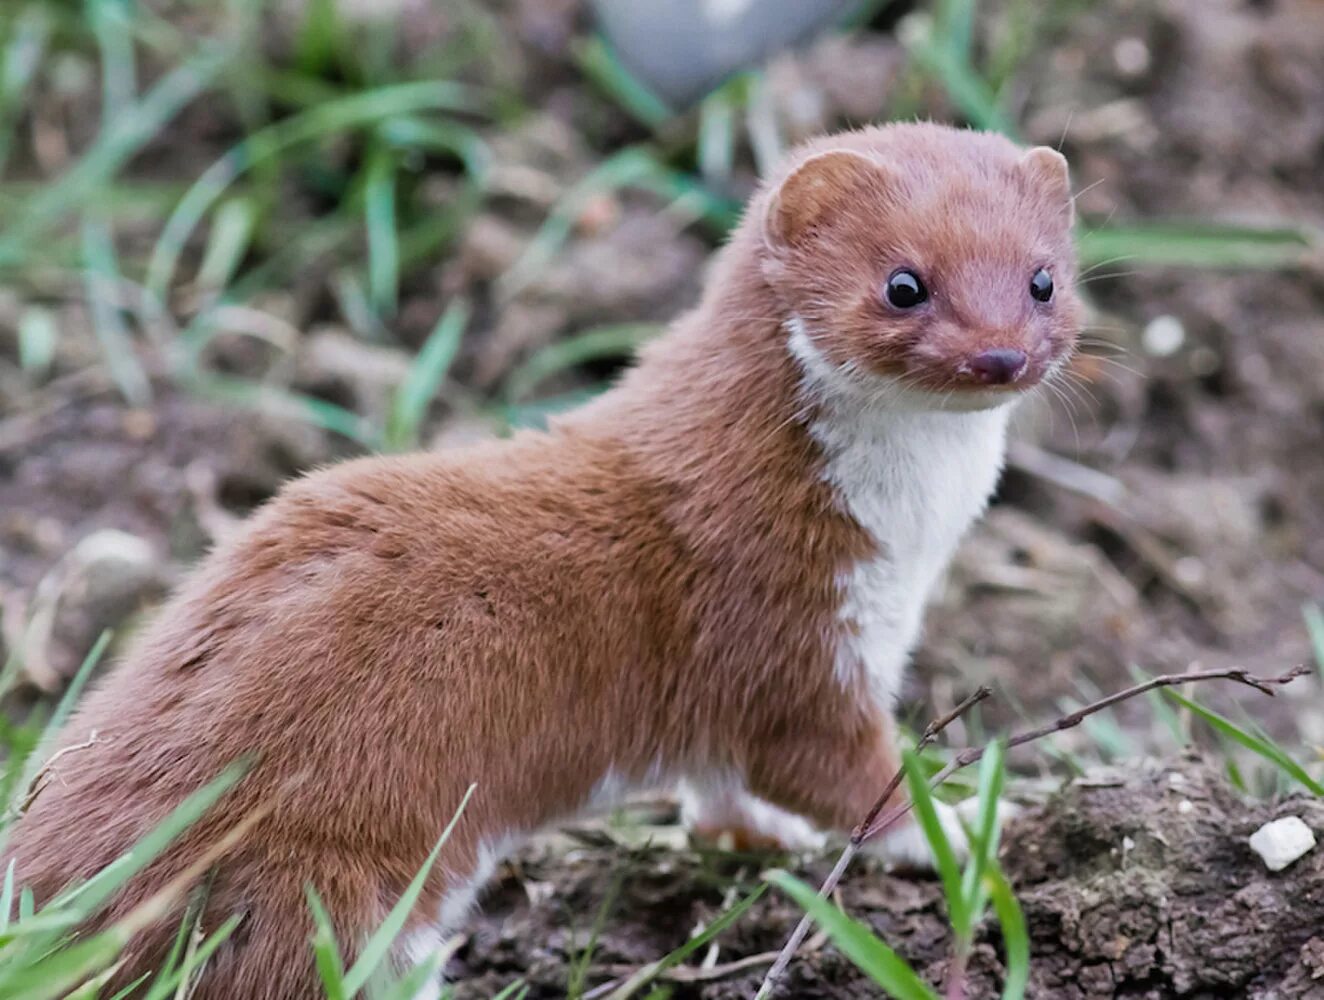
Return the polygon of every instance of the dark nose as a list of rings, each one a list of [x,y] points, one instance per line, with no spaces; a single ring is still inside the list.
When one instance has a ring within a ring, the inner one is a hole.
[[[1004,348],[984,350],[971,358],[968,363],[970,370],[977,380],[988,385],[1004,385],[1014,382],[1025,370],[1027,359],[1025,352],[1016,349]]]

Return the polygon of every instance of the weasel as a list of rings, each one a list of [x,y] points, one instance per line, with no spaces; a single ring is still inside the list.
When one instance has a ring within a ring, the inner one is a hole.
[[[472,782],[477,788],[436,865],[394,957],[403,970],[457,925],[498,858],[529,832],[647,785],[685,780],[688,811],[699,827],[790,839],[812,830],[848,831],[898,768],[892,708],[930,589],[997,484],[1012,405],[1066,364],[1079,328],[1068,167],[1057,151],[930,124],[894,124],[820,138],[796,150],[756,196],[712,270],[701,303],[650,345],[614,388],[541,431],[443,453],[355,460],[294,480],[203,563],[65,726],[48,780],[14,830],[6,851],[39,903],[116,859],[185,797],[244,754],[256,761],[250,773],[201,821],[117,895],[95,922],[104,926],[150,896],[259,805],[271,810],[209,870],[202,928],[240,914],[243,922],[205,967],[193,1000],[293,1000],[318,995],[305,884],[320,893],[342,946],[352,952],[379,923],[421,866]],[[157,967],[176,935],[184,904],[135,937],[107,993]]]

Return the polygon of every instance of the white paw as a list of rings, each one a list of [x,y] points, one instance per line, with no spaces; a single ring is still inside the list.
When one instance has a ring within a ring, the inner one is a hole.
[[[908,816],[889,831],[867,844],[865,849],[883,860],[889,869],[895,868],[923,871],[935,871],[936,864],[932,849],[919,823],[912,816]],[[969,857],[970,844],[964,828],[976,821],[979,804],[977,798],[969,798],[953,806],[940,801],[934,802],[939,821],[958,862],[962,863]],[[1000,799],[997,805],[998,825],[1002,826],[1021,810],[1014,804]]]
[[[698,786],[685,781],[680,787],[681,821],[702,840],[709,840],[729,849],[779,849],[793,854],[821,850],[827,842],[827,837],[804,818],[775,806],[732,784]]]

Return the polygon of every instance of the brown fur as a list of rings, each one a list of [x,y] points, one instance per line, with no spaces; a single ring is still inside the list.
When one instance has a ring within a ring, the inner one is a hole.
[[[471,782],[478,786],[419,908],[419,922],[431,920],[446,889],[473,869],[480,845],[575,813],[607,772],[642,780],[660,764],[668,773],[733,768],[757,795],[837,831],[857,821],[896,767],[889,713],[832,677],[832,636],[839,570],[870,553],[870,541],[836,502],[806,424],[815,409],[785,343],[788,309],[814,320],[831,357],[886,372],[918,362],[924,378],[993,335],[1027,337],[1021,325],[1064,338],[1075,320],[1069,297],[1051,322],[1023,305],[1023,284],[1005,305],[1004,276],[982,261],[1015,255],[1016,273],[1051,260],[1065,290],[1070,262],[1061,196],[1042,172],[1018,172],[1020,152],[1003,139],[915,124],[820,139],[790,160],[845,147],[864,159],[829,175],[808,206],[788,206],[789,187],[763,227],[775,178],[717,261],[703,303],[646,350],[618,387],[542,432],[454,452],[353,461],[294,482],[208,558],[67,726],[59,745],[98,741],[63,757],[10,841],[19,877],[41,900],[112,861],[184,797],[242,754],[257,754],[257,767],[207,818],[116,898],[102,922],[124,914],[252,808],[271,801],[275,810],[212,874],[204,927],[241,912],[246,921],[207,967],[195,1000],[290,1000],[316,995],[303,885],[316,886],[349,949],[376,925],[422,863]],[[898,255],[933,273],[937,312],[924,330],[879,308],[878,285]],[[178,925],[178,913],[141,936],[116,983],[154,967]]]

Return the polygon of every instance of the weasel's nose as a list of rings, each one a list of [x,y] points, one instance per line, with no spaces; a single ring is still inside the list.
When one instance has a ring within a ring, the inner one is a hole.
[[[1027,362],[1027,354],[1021,350],[1006,348],[996,348],[983,351],[970,358],[968,363],[969,369],[976,379],[987,385],[1005,385],[1016,381],[1025,370]]]

